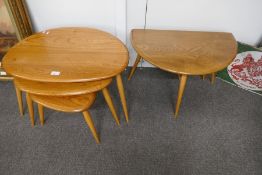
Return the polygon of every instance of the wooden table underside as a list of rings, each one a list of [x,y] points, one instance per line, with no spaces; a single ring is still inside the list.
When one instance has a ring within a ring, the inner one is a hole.
[[[212,74],[212,78],[213,80],[216,72],[223,69],[230,64],[235,57],[237,52],[237,43],[234,37],[231,33],[215,32],[198,32],[186,31],[164,30],[152,30],[134,29],[131,33],[131,41],[133,46],[138,54],[135,62],[129,76],[130,80],[138,64],[141,60],[143,58],[150,63],[159,68],[169,72],[178,74],[180,78],[180,81],[176,106],[175,116],[177,116],[179,111],[180,106],[188,75],[201,75]]]

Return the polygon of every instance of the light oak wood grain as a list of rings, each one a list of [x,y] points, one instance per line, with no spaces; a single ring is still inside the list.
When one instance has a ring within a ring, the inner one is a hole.
[[[28,107],[29,116],[30,118],[31,124],[33,127],[35,123],[34,114],[33,102],[30,95],[27,93],[26,94],[26,99]]]
[[[102,91],[105,99],[114,118],[118,126],[119,125],[120,125],[119,117],[117,115],[114,105],[108,90],[107,88],[103,88]]]
[[[128,63],[128,52],[126,47],[119,39],[108,33],[96,29],[86,28],[57,28],[35,34],[23,40],[10,49],[8,53],[5,56],[2,63],[6,72],[15,77],[34,81],[47,82],[82,82],[98,80],[114,77],[125,69]],[[51,76],[52,71],[60,72],[60,76]]]
[[[232,62],[236,55],[237,51],[237,43],[234,37],[231,33],[215,32],[202,32],[186,31],[164,30],[152,30],[134,29],[131,33],[131,41],[133,46],[139,55],[152,64],[164,70],[174,73],[190,75],[203,75],[212,73],[223,69]]]
[[[24,113],[23,108],[22,93],[22,92],[17,86],[15,87],[17,98],[19,109],[20,114],[22,117]]]
[[[39,82],[27,80],[19,78],[15,78],[14,82],[15,82],[16,87],[19,87],[20,91],[24,91],[33,95],[38,95],[38,97],[44,97],[43,101],[50,103],[49,100],[62,100],[69,105],[72,105],[63,99],[67,97],[71,98],[73,96],[91,93],[96,92],[102,90],[103,94],[115,120],[118,126],[120,123],[116,111],[110,96],[109,92],[106,87],[112,82],[112,78],[107,79],[88,82],[72,83],[53,83]],[[40,114],[44,113],[40,111],[39,112],[40,119],[42,126],[43,124],[43,119],[42,119]],[[44,99],[48,97],[53,97],[51,98],[47,101]],[[43,105],[43,104],[40,106],[40,110],[42,110],[41,106]],[[61,103],[61,104],[63,108],[63,104]],[[52,98],[54,97],[58,97],[56,98]],[[61,110],[60,108],[57,109]],[[59,103],[61,102],[56,102]]]
[[[92,133],[96,141],[96,143],[100,143],[100,140],[95,128],[93,121],[89,112],[88,111],[84,111],[83,114],[84,118]]]
[[[231,33],[217,32],[184,31],[167,30],[133,29],[131,33],[131,42],[137,53],[147,61],[159,68],[169,72],[178,74],[180,82],[176,106],[175,115],[177,117],[181,103],[188,75],[201,75],[204,80],[206,74],[212,74],[211,82],[214,83],[215,77],[215,72],[223,69],[230,64],[235,57],[237,52],[237,43],[234,37]],[[131,78],[136,68],[139,58],[137,58],[129,77]]]
[[[38,103],[38,109],[40,121],[40,123],[43,127],[44,123],[44,110],[42,105]]]
[[[128,52],[126,47],[120,40],[108,33],[96,29],[86,28],[58,28],[56,29],[52,29],[35,34],[23,40],[13,47],[5,56],[3,60],[3,66],[8,74],[9,73],[16,78],[15,84],[25,91],[37,95],[66,96],[83,94],[97,91],[104,88],[111,82],[111,78],[119,76],[121,72],[125,69],[128,63]],[[121,79],[117,78],[117,82],[122,103],[126,117],[128,116],[123,86]]]
[[[38,108],[39,112],[41,125],[45,124],[44,123],[44,119],[43,106],[56,110],[66,112],[82,112],[83,116],[93,135],[97,143],[100,143],[100,140],[95,128],[95,127],[90,114],[87,110],[93,103],[96,97],[96,93],[92,93],[79,95],[69,96],[45,96],[41,95],[29,94],[26,96],[31,99],[38,104]]]
[[[140,55],[137,54],[137,57],[134,64],[128,77],[128,79],[129,81],[132,77],[137,67],[137,66],[141,60],[142,59]]]
[[[50,83],[27,80],[19,78],[14,78],[14,82],[17,87],[23,91],[38,95],[57,96],[63,96],[78,95],[90,93],[99,91],[105,87],[106,87],[112,82],[112,78],[101,80],[88,82],[70,83],[56,83],[52,82]]]
[[[119,74],[116,76],[116,80],[119,93],[123,109],[127,123],[129,121],[129,117],[128,112],[126,100],[124,87],[123,84],[121,74]]]
[[[187,75],[181,75],[180,80],[179,88],[178,93],[176,107],[175,113],[175,117],[179,116],[178,115],[178,114],[180,107],[184,91],[186,84],[187,79]]]
[[[91,106],[94,101],[96,97],[96,93],[89,93],[91,94],[87,94],[72,96],[47,96],[32,94],[30,94],[31,99],[39,104],[40,104],[51,109],[52,109],[65,112],[81,112],[87,109]]]

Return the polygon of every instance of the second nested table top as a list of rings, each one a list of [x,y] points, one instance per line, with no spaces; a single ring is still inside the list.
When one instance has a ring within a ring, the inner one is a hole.
[[[6,71],[13,76],[24,79],[43,82],[83,82],[104,79],[112,77],[118,74],[124,70],[128,64],[128,52],[124,44],[115,37],[108,33],[99,30],[87,28],[57,28],[35,34],[23,40],[13,47],[9,51],[4,58],[3,62],[3,66]]]
[[[215,32],[200,32],[186,31],[164,30],[134,29],[132,31],[131,38],[132,44],[135,49],[139,55],[152,64],[164,70],[175,73],[191,75],[202,75],[211,73],[216,72],[224,68],[232,62],[236,55],[237,51],[237,43],[234,37],[231,33]]]
[[[101,90],[106,87],[112,82],[112,78],[94,81],[88,82],[77,82],[71,83],[45,82],[34,81],[17,78],[14,78],[14,82],[16,86],[16,87],[25,92],[27,92],[31,94],[47,96],[70,96],[79,95],[96,92]]]

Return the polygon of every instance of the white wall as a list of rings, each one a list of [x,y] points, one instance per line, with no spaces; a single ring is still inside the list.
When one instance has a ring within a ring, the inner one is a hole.
[[[149,0],[148,5],[147,28],[169,29],[190,30],[219,31],[232,32],[237,40],[248,44],[255,45],[262,39],[262,0],[160,0]],[[128,0],[128,5],[127,3],[128,11],[127,17],[128,35],[132,28],[143,28],[144,22],[145,0]],[[130,50],[130,54],[132,58],[132,63],[136,54],[128,42],[128,46]],[[149,65],[144,62],[144,66]]]
[[[67,26],[92,27],[98,28],[106,31],[118,37],[125,43],[126,41],[126,0],[62,0],[26,0],[30,13],[31,18],[33,22],[35,30],[40,31],[45,30],[51,28]]]
[[[249,44],[254,45],[262,38],[262,0],[149,0],[148,7],[147,28],[171,29],[190,30],[221,31],[232,32],[238,40]],[[131,45],[129,39],[131,29],[136,28],[143,28],[144,24],[145,4],[147,0],[59,0],[26,0],[32,17],[33,22],[37,31],[44,30],[50,28],[64,26],[84,26],[95,27],[109,32],[120,38],[124,43],[127,36],[127,45],[130,51],[130,65],[132,65],[136,54]],[[143,67],[149,64],[143,63]],[[126,9],[127,11],[127,19],[126,16]]]

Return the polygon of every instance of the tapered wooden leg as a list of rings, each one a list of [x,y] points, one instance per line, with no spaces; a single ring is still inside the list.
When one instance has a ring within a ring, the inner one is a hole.
[[[179,79],[180,81],[181,79],[181,74],[177,74]]]
[[[201,75],[202,79],[204,80],[206,76],[207,75]]]
[[[83,114],[84,118],[92,133],[97,143],[100,143],[100,140],[97,134],[96,130],[94,126],[94,124],[91,117],[89,112],[88,111],[84,111]]]
[[[211,84],[214,84],[216,77],[216,72],[214,73],[212,73],[211,80]]]
[[[44,115],[43,106],[40,104],[38,104],[38,109],[40,121],[40,123],[43,127],[44,123]]]
[[[181,75],[181,77],[179,87],[177,100],[175,113],[175,117],[177,117],[179,110],[182,99],[183,94],[185,87],[187,79],[187,75]]]
[[[124,111],[125,116],[127,123],[129,120],[127,107],[125,95],[124,88],[121,76],[121,74],[118,74],[116,77],[117,85],[121,100],[123,109]]]
[[[29,94],[27,92],[26,94],[26,98],[28,107],[29,115],[31,121],[31,125],[34,126],[35,121],[34,120],[34,114],[33,103],[31,98]]]
[[[17,98],[20,114],[22,117],[24,113],[23,111],[23,107],[22,96],[22,92],[19,88],[15,87],[16,91]]]
[[[135,62],[133,66],[129,75],[128,80],[130,80],[134,73],[136,69],[138,64],[141,60],[141,56],[139,55],[138,54]]]
[[[113,116],[118,126],[119,124],[120,126],[119,117],[117,115],[114,105],[108,90],[109,89],[105,88],[101,90],[103,91],[102,92],[106,101]]]

